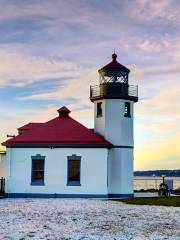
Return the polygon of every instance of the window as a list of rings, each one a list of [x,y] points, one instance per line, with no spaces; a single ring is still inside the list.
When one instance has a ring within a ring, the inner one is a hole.
[[[67,185],[74,186],[79,186],[80,184],[80,167],[81,157],[79,156],[73,155],[69,157],[68,158],[68,174]]]
[[[131,117],[130,110],[130,103],[129,102],[125,102],[124,115],[124,117]]]
[[[98,102],[97,105],[97,117],[101,117],[102,115],[102,102]]]
[[[39,155],[33,156],[32,157],[32,166],[31,181],[31,185],[44,185],[44,169],[45,157],[38,154]]]

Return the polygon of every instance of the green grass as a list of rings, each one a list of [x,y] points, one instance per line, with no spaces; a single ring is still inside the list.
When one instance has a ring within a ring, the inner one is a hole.
[[[145,205],[152,205],[165,206],[169,206],[180,207],[180,196],[175,196],[171,197],[142,197],[127,199],[117,199],[114,201],[118,201],[123,202],[128,204]]]

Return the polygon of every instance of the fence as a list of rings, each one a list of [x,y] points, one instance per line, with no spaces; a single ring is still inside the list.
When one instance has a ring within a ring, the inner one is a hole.
[[[162,177],[136,177],[138,176],[134,177],[134,190],[140,191],[140,190],[157,189],[155,190],[159,189],[159,184],[163,182]],[[169,180],[172,180],[173,182],[173,187],[174,191],[176,189],[180,189],[180,178],[178,177],[166,177],[165,180],[165,182]]]
[[[0,197],[4,197],[5,195],[5,178],[0,178]]]

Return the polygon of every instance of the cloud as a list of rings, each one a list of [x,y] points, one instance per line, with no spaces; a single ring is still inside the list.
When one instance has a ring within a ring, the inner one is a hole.
[[[180,126],[179,124],[180,120],[179,103],[180,89],[175,85],[166,88],[158,92],[154,97],[140,101],[136,108],[135,133],[135,168],[138,169],[168,169],[177,168],[180,159],[179,150],[180,135],[179,134],[180,130]]]
[[[163,141],[174,136],[180,127],[179,124],[180,118],[179,103],[180,89],[175,86],[172,86],[159,92],[153,97],[148,99],[140,100],[136,107],[137,115],[136,114],[137,119],[136,122],[138,130],[142,131],[151,133],[151,138],[146,139],[146,144],[150,145],[158,142]]]
[[[132,2],[131,3],[129,6],[132,16],[138,18],[142,20],[150,21],[155,20],[166,20],[179,24],[179,19],[180,21],[179,15],[179,11],[180,9],[178,0],[158,0],[160,1],[152,0],[136,0]]]
[[[50,92],[46,92],[46,91],[43,93],[26,96],[21,97],[18,99],[23,100],[34,100],[61,99],[65,99],[73,97],[73,98],[78,99],[82,99],[86,98],[89,94],[89,90],[90,86],[94,81],[91,79],[96,79],[98,75],[97,74],[95,70],[87,69],[83,69],[78,71],[78,73],[74,73],[72,70],[71,74],[72,78],[65,82],[63,86],[61,86],[55,90]]]
[[[173,75],[179,73],[180,73],[180,63],[174,64],[168,63],[170,64],[167,64],[155,66],[141,68],[139,67],[132,67],[131,69],[133,73],[136,77],[141,77],[141,78],[145,76],[150,76],[165,75],[169,74]]]
[[[179,165],[180,158],[179,145],[180,139],[180,135],[178,134],[176,135],[175,135],[170,138],[165,138],[167,139],[163,142],[159,144],[149,145],[151,146],[143,144],[140,148],[140,146],[136,145],[135,152],[135,168],[136,170],[141,169],[141,170],[148,169],[177,169]]]
[[[0,87],[4,87],[9,85],[13,85],[18,87],[30,84],[34,83],[32,82],[42,81],[49,78],[74,78],[79,76],[79,71],[81,71],[80,67],[76,64],[69,62],[61,60],[57,60],[52,58],[50,59],[43,57],[39,56],[39,57],[27,55],[19,52],[11,52],[1,47],[0,50]]]

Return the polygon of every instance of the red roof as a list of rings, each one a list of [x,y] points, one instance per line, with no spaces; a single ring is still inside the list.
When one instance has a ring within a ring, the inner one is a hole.
[[[30,130],[35,128],[43,124],[44,123],[29,123],[17,129],[20,130]]]
[[[89,129],[69,116],[69,111],[67,108],[65,116],[64,113],[64,107],[58,110],[59,116],[45,123],[36,125],[36,124],[29,126],[33,126],[32,128],[15,137],[10,139],[3,143],[3,145],[8,146],[20,146],[43,145],[54,146],[59,145],[68,145],[72,146],[81,145],[89,146],[90,145],[102,147],[109,147],[113,145],[105,139],[105,138]],[[23,127],[28,126],[27,124]]]
[[[112,53],[112,58],[113,60],[111,62],[100,69],[99,70],[99,71],[104,70],[109,70],[113,69],[114,71],[114,69],[121,70],[125,71],[130,72],[130,70],[121,64],[115,59],[117,59],[117,55],[114,53],[113,55]]]

